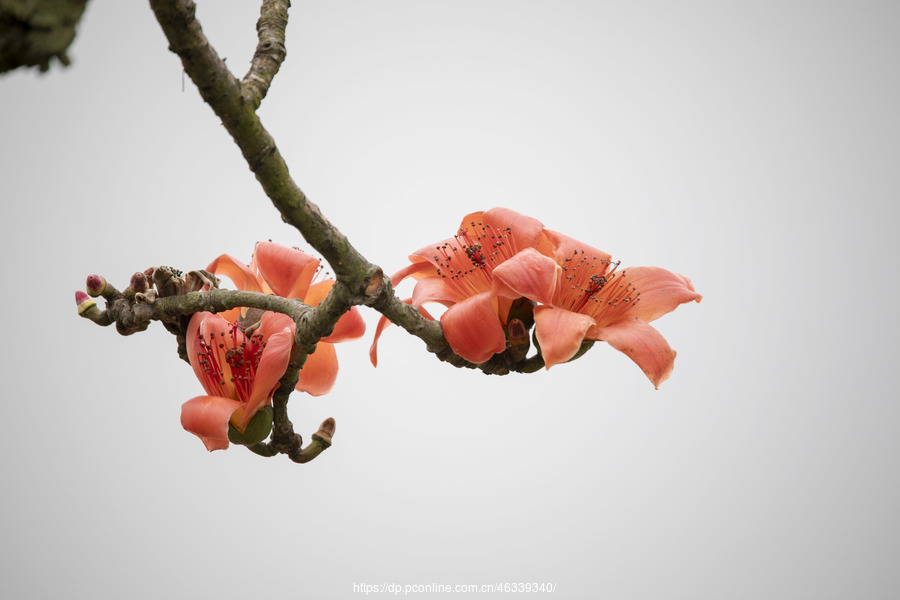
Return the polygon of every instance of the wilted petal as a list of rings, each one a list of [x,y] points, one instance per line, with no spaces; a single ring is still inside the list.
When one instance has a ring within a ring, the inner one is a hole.
[[[486,361],[494,354],[506,349],[506,339],[497,314],[497,309],[492,301],[490,292],[484,292],[470,297],[450,307],[441,317],[444,336],[454,352],[470,362],[479,363]]]
[[[332,388],[336,380],[338,372],[338,363],[334,346],[329,343],[321,341],[316,344],[316,350],[308,356],[299,374],[299,379],[295,389],[316,396],[327,394]]]
[[[308,292],[310,284],[318,268],[319,260],[308,254],[297,249],[270,242],[258,242],[254,254],[254,260],[260,275],[270,287],[275,294],[287,298],[304,298]]]
[[[629,316],[636,317],[648,323],[672,311],[681,304],[691,301],[699,302],[703,297],[695,292],[690,280],[686,277],[659,267],[632,267],[622,270],[627,280],[631,282],[636,290],[640,292],[640,299],[629,312]]]
[[[557,282],[562,270],[560,266],[552,259],[541,254],[533,248],[528,248],[519,252],[513,257],[497,266],[493,271],[493,293],[501,297],[515,299],[523,296],[536,301],[548,304],[552,302],[556,288]]]
[[[650,380],[657,388],[660,383],[667,379],[673,370],[676,353],[660,333],[644,321],[637,319],[633,319],[602,327],[596,327],[591,329],[588,334],[589,338],[607,342],[613,347],[629,356],[644,372]]]
[[[184,429],[198,436],[209,451],[228,448],[228,424],[233,412],[243,404],[239,401],[216,396],[198,396],[187,401],[182,405],[181,422]]]
[[[594,324],[594,320],[590,317],[583,314],[548,306],[538,306],[534,308],[535,334],[547,369],[557,364],[565,362],[572,358],[580,348],[588,331]]]

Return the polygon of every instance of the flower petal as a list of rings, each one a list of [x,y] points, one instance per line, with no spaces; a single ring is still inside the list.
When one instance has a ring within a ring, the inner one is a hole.
[[[189,323],[186,335],[186,347],[189,360],[196,376],[208,394],[215,395],[224,393],[225,397],[232,397],[236,395],[234,384],[231,380],[232,374],[231,367],[224,358],[224,352],[215,345],[204,348],[201,344],[201,340],[219,339],[225,337],[231,338],[233,334],[237,347],[246,339],[241,331],[233,331],[233,325],[220,315],[207,312],[194,313]],[[222,385],[213,385],[213,381],[207,372],[208,367],[201,364],[201,355],[207,355],[210,351],[216,355],[217,367],[221,369]]]
[[[182,404],[181,423],[185,430],[198,436],[209,451],[229,448],[228,424],[233,412],[243,404],[239,401],[217,396],[197,396]]]
[[[335,343],[361,338],[365,333],[365,323],[356,307],[351,307],[351,309],[343,314],[336,324],[331,334],[321,340],[331,343]],[[335,282],[332,278],[312,285],[303,301],[312,306],[317,306],[328,295]]]
[[[224,275],[231,279],[237,289],[245,291],[261,292],[262,290],[257,280],[256,274],[246,265],[226,253],[216,258],[207,266],[206,270],[216,275]]]
[[[370,360],[373,366],[377,367],[377,347],[378,341],[382,333],[387,326],[393,323],[386,318],[382,316],[377,324],[374,338],[369,351]],[[423,307],[418,307],[419,312],[426,318],[430,320],[434,320],[434,317]],[[402,300],[407,304],[411,304],[411,298]]]
[[[320,340],[316,346],[316,350],[308,356],[299,374],[299,379],[295,389],[316,396],[327,394],[332,388],[336,380],[338,372],[338,363],[334,345]]]
[[[496,307],[492,301],[490,292],[484,292],[473,296],[451,306],[441,317],[444,336],[456,354],[473,363],[480,363],[489,359],[493,354],[504,351],[506,347],[506,338],[499,320]]]
[[[438,302],[446,306],[464,300],[466,297],[458,288],[447,284],[446,280],[441,277],[427,277],[418,281],[413,290],[412,301],[412,305],[416,307],[420,307],[427,302]]]
[[[336,343],[358,339],[364,335],[366,330],[365,322],[360,313],[356,307],[351,307],[349,311],[345,312],[339,319],[330,335],[321,340],[328,343]]]
[[[282,331],[286,328],[293,332],[295,328],[295,323],[290,317],[285,314],[265,311],[260,319],[256,332],[262,335],[264,341],[268,341],[271,336]]]
[[[417,280],[423,277],[434,276],[438,276],[437,268],[427,260],[415,255],[410,255],[409,259],[413,262],[391,276],[392,287],[395,287],[406,278],[411,276]]]
[[[499,232],[509,227],[509,236],[513,241],[513,251],[520,251],[528,247],[534,247],[544,228],[543,224],[538,220],[503,207],[496,207],[482,213],[481,222]]]
[[[279,385],[279,380],[284,374],[288,364],[294,337],[292,327],[284,327],[279,331],[264,337],[266,344],[262,352],[256,371],[249,397],[243,409],[235,414],[235,426],[242,432],[261,406],[265,405]],[[260,325],[260,330],[270,327],[268,323],[263,324],[269,318],[275,318],[276,313],[267,312],[263,315]]]
[[[533,248],[526,248],[508,260],[495,267],[493,271],[492,292],[499,297],[515,299],[523,296],[536,301],[549,304],[553,299],[558,280],[562,272],[561,267],[552,259],[541,254]]]
[[[544,233],[552,246],[555,250],[555,256],[558,264],[563,265],[566,260],[571,258],[576,254],[584,253],[594,258],[607,261],[611,260],[611,255],[603,251],[586,244],[568,236],[552,230],[545,229]]]
[[[253,259],[259,271],[260,275],[276,295],[288,298],[305,298],[310,285],[320,261],[312,256],[297,249],[270,242],[258,242],[255,249]]]
[[[644,321],[637,319],[630,319],[607,326],[592,328],[588,334],[589,338],[607,342],[613,347],[629,356],[643,371],[658,390],[659,384],[669,377],[674,367],[674,361],[676,353],[660,333]]]
[[[700,302],[702,296],[694,291],[691,281],[686,277],[659,267],[630,267],[622,270],[622,274],[634,287],[640,293],[639,300],[629,312],[629,316],[636,317],[648,323],[672,311],[681,304],[692,301]]]
[[[557,364],[565,362],[572,358],[580,348],[589,329],[594,326],[594,320],[589,316],[564,309],[547,306],[538,306],[534,308],[535,334],[547,369]]]

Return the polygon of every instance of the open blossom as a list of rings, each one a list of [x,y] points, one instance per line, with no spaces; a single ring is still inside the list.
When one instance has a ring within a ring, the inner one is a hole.
[[[240,290],[273,294],[288,298],[296,298],[311,306],[316,306],[326,297],[334,282],[331,278],[313,282],[321,264],[318,259],[297,249],[270,242],[257,242],[255,249],[249,266],[226,254],[219,256],[207,268],[208,272],[229,277]],[[338,320],[332,333],[318,342],[315,351],[309,355],[300,372],[300,377],[296,389],[316,396],[328,393],[332,388],[337,377],[338,365],[334,343],[356,339],[365,334],[365,324],[357,309],[353,307]],[[233,309],[220,314],[233,321],[237,319],[241,309]]]
[[[287,367],[293,342],[293,322],[288,316],[270,312],[264,313],[255,332],[246,332],[241,325],[230,322],[221,315],[203,312],[193,314],[185,336],[189,361],[206,394],[188,400],[182,407],[182,427],[199,437],[209,451],[229,447],[228,431],[230,422],[241,434],[261,408],[268,405]]]
[[[409,276],[417,280],[412,296],[407,301],[430,317],[422,305],[432,301],[448,308],[440,318],[445,338],[456,354],[474,363],[484,362],[494,354],[506,350],[506,337],[504,330],[513,299],[496,296],[493,291],[493,273],[496,268],[526,248],[549,247],[542,235],[543,225],[537,220],[505,208],[495,208],[469,214],[463,219],[455,236],[423,248],[408,256],[412,263],[391,277],[394,287]],[[378,325],[370,353],[373,364],[377,364],[377,342],[388,321],[382,317]]]
[[[504,298],[526,297],[542,304],[534,309],[535,333],[547,368],[573,358],[585,340],[604,341],[627,355],[640,367],[655,386],[668,378],[674,366],[675,352],[660,333],[648,323],[677,308],[681,303],[702,300],[687,277],[656,267],[634,267],[618,270],[610,255],[557,232],[543,230],[553,249],[549,256],[531,249],[521,252],[494,270],[493,293]]]

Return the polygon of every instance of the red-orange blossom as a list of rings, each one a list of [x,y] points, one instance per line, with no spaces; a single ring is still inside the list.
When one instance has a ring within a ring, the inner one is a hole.
[[[649,323],[686,302],[702,300],[687,278],[658,267],[634,267],[618,271],[609,254],[544,227],[539,221],[503,207],[465,216],[455,237],[426,247],[410,255],[411,264],[391,277],[395,285],[408,276],[418,279],[410,303],[428,316],[422,305],[433,301],[448,307],[441,320],[444,335],[455,353],[477,364],[506,349],[505,329],[513,301],[525,297],[538,304],[534,308],[535,334],[546,368],[570,360],[587,340],[605,341],[630,357],[656,386],[671,374],[676,353]],[[374,365],[378,338],[387,322],[381,318],[370,353]]]

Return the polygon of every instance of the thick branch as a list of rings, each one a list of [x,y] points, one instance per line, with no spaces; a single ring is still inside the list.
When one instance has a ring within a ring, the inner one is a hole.
[[[368,280],[373,276],[377,269],[353,248],[347,239],[321,213],[318,207],[309,201],[290,176],[288,168],[270,135],[262,125],[255,111],[256,106],[243,96],[241,86],[206,39],[195,16],[195,4],[189,0],[149,0],[173,52],[180,56],[185,71],[197,86],[205,102],[212,108],[236,143],[267,195],[282,215],[283,220],[297,228],[309,244],[322,254],[329,263],[337,279],[350,287],[354,294],[362,293]]]
[[[210,45],[195,17],[195,4],[190,0],[149,0],[173,52],[181,58],[184,69],[197,86],[205,102],[212,108],[236,143],[267,195],[281,214],[283,220],[297,228],[309,244],[328,261],[338,281],[325,303],[332,308],[316,311],[307,327],[298,327],[298,343],[308,353],[319,338],[331,331],[341,314],[354,305],[370,305],[393,322],[424,341],[428,350],[442,360],[459,367],[478,368],[487,373],[502,374],[518,369],[517,363],[505,352],[480,365],[469,363],[453,353],[443,336],[440,324],[427,319],[396,297],[380,268],[366,260],[306,197],[290,176],[287,165],[255,111],[283,57],[277,46],[282,44],[288,1],[267,0],[263,5],[259,25],[260,43],[251,69],[242,87]],[[265,85],[257,86],[257,75]],[[246,93],[253,86],[254,92]]]

